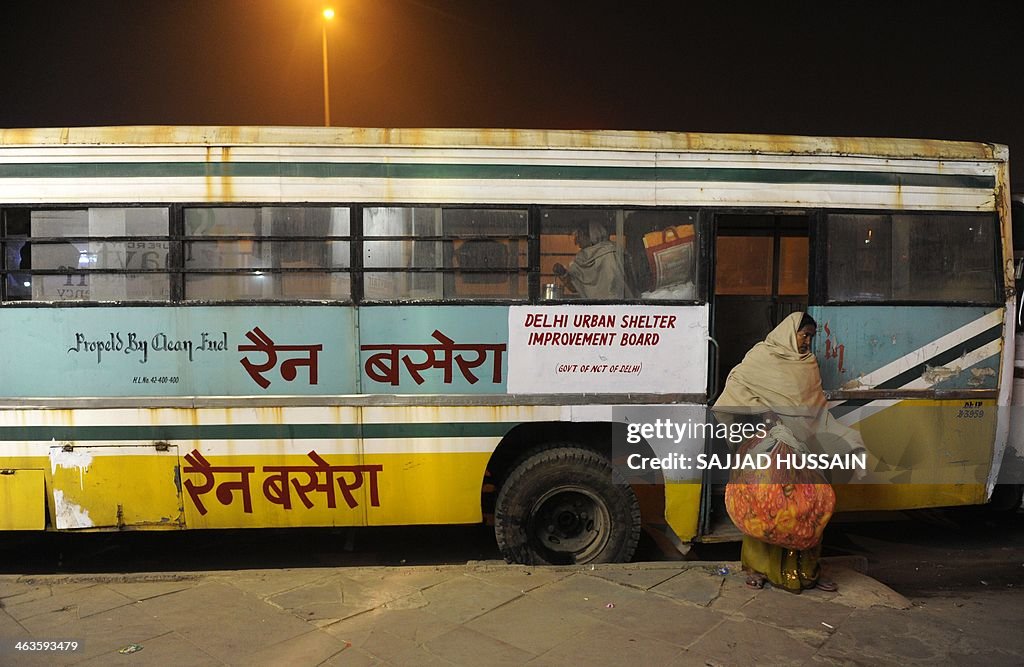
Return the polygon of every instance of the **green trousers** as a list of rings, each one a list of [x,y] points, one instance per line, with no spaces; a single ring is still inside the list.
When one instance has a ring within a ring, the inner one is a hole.
[[[814,587],[820,574],[819,559],[821,551],[821,544],[810,549],[795,550],[773,545],[745,536],[742,543],[741,562],[745,570],[764,575],[773,585],[794,592]]]

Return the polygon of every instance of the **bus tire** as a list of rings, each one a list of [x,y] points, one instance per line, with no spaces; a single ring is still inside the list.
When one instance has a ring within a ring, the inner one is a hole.
[[[557,565],[629,561],[636,549],[641,530],[640,504],[632,489],[604,456],[592,450],[572,445],[558,445],[530,454],[512,470],[499,491],[495,511],[495,536],[502,555],[509,563]]]

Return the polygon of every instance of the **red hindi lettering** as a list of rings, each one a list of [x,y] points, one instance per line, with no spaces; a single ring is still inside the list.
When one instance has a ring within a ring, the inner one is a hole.
[[[263,480],[263,496],[270,502],[280,505],[285,509],[292,509],[291,493],[293,489],[300,502],[308,509],[312,509],[314,504],[309,495],[316,492],[325,494],[327,508],[336,509],[336,497],[335,482],[349,508],[354,510],[358,505],[358,501],[352,492],[361,488],[364,483],[364,476],[369,476],[370,481],[368,489],[370,504],[376,508],[380,505],[377,475],[383,470],[382,464],[370,465],[331,465],[313,450],[307,455],[316,465],[292,466],[263,466],[263,472],[271,474]],[[307,478],[304,482],[290,476],[304,474]],[[354,476],[351,481],[345,478],[346,473]]]
[[[259,327],[255,327],[245,335],[254,344],[238,346],[238,351],[243,352],[255,351],[265,354],[267,358],[262,364],[255,364],[246,357],[241,360],[243,366],[254,381],[264,389],[268,388],[272,382],[262,375],[276,367],[279,353],[302,353],[307,356],[283,360],[279,375],[289,383],[297,378],[297,368],[305,366],[308,370],[309,384],[314,385],[318,384],[318,355],[323,349],[323,344],[301,345],[278,345],[264,332]]]
[[[265,389],[272,383],[261,374],[274,368],[277,362],[276,349],[272,340],[258,327],[254,327],[254,329],[246,333],[246,336],[254,345],[239,345],[237,350],[241,352],[256,351],[264,354],[268,357],[263,364],[253,364],[247,357],[240,360],[243,366],[256,383]]]
[[[206,458],[197,449],[184,456],[185,461],[189,464],[182,469],[183,474],[197,473],[203,475],[203,484],[195,484],[191,479],[187,479],[182,483],[201,516],[209,512],[202,501],[201,497],[212,490],[216,486],[215,496],[220,503],[225,506],[232,504],[235,490],[242,494],[243,508],[244,513],[253,513],[249,477],[255,470],[255,466],[212,466]],[[216,484],[216,473],[229,474],[239,474],[238,481],[226,481]]]
[[[453,364],[457,366],[463,378],[470,384],[476,384],[479,380],[473,370],[483,365],[489,354],[493,355],[492,383],[501,384],[503,355],[507,347],[505,343],[473,344],[459,344],[438,330],[434,330],[432,336],[439,344],[414,345],[410,344],[380,345],[364,345],[359,349],[375,353],[368,356],[364,364],[364,371],[371,380],[396,386],[400,384],[400,360],[412,380],[418,385],[422,385],[426,380],[422,372],[432,369],[440,369],[442,373],[441,382],[450,385],[453,381]],[[402,351],[423,354],[422,360],[415,360],[411,354],[400,355]],[[464,352],[476,353],[474,357],[464,356]]]

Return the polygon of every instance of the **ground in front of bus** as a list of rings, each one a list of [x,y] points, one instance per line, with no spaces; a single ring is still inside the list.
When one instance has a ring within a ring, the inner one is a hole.
[[[647,551],[648,562],[594,567],[530,568],[499,563],[486,530],[450,527],[372,531],[258,531],[153,535],[60,535],[8,540],[0,549],[0,595],[0,664],[227,664],[348,665],[371,664],[619,664],[742,665],[753,664],[1024,664],[1024,633],[1020,632],[1020,588],[1024,586],[1024,513],[998,522],[942,513],[892,521],[832,525],[825,543],[840,593],[809,591],[801,595],[747,588],[735,562],[736,546],[704,549],[700,560],[661,560]],[[77,653],[16,652],[12,644],[17,640],[77,640],[82,646]]]
[[[373,664],[678,664],[682,665],[845,664],[895,665],[913,663],[1010,665],[1024,663],[1024,638],[1020,632],[1020,596],[999,591],[982,600],[935,599],[915,604],[873,579],[846,567],[832,567],[841,592],[808,591],[799,596],[777,590],[750,590],[734,563],[663,562],[579,568],[529,568],[491,562],[452,566],[310,568],[174,574],[0,576],[2,664],[368,665]],[[22,652],[13,647],[18,640],[79,641],[76,653]]]

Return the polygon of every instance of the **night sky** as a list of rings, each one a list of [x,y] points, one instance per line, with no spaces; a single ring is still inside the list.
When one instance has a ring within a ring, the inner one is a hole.
[[[608,2],[460,0],[333,0],[337,15],[328,30],[332,125],[372,127],[461,127],[623,129],[858,136],[897,136],[987,141],[1010,144],[1012,164],[1024,165],[1024,85],[1021,2],[964,1],[950,6],[921,2],[685,2]],[[0,5],[0,127],[115,125],[321,125],[323,121],[320,0],[80,0],[45,3],[36,1]],[[1014,172],[1015,191],[1024,191],[1024,166]]]

